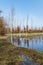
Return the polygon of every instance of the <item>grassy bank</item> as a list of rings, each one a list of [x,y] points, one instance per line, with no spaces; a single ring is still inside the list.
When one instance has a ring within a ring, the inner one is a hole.
[[[12,36],[15,37],[19,37],[17,36],[21,37],[26,38],[31,38],[39,36],[43,36],[43,33],[14,33],[16,34],[12,34]],[[11,34],[6,34],[9,38],[11,35]]]
[[[34,61],[42,65],[43,63],[43,54],[41,54],[37,52],[36,51],[31,49],[19,48],[12,45],[11,43],[5,42],[1,41],[3,42],[0,42],[0,65],[19,65],[20,62],[25,61],[23,59],[18,56],[20,55],[24,55],[29,57]]]

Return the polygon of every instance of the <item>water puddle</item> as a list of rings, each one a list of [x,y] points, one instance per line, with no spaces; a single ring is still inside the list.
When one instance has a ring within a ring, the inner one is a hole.
[[[24,61],[19,64],[22,65],[39,65],[39,64],[34,62],[33,60],[28,57],[23,55],[19,55],[19,57],[23,59]]]

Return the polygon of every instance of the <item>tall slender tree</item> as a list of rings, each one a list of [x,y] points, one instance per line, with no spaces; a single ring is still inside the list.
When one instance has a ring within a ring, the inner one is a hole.
[[[6,32],[5,33],[6,27],[4,17],[0,15],[0,30],[0,35],[4,35]],[[2,11],[0,11],[0,13],[1,15]]]

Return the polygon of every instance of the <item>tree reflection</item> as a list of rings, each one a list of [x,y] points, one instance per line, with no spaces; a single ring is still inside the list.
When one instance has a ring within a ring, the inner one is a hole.
[[[18,46],[19,46],[21,42],[19,37],[18,39],[17,43],[18,41]]]
[[[29,47],[29,40],[28,39],[24,39],[24,45],[28,47]]]
[[[32,38],[32,50],[33,48],[33,42],[34,42]]]
[[[29,40],[27,38],[27,47],[29,47]]]

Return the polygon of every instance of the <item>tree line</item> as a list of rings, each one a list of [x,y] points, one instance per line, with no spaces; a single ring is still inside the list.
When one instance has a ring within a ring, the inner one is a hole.
[[[11,32],[11,28],[5,26],[7,25],[5,24],[6,22],[4,18],[5,17],[0,17],[0,35],[3,35],[11,33],[34,33],[35,32],[36,33],[43,32],[43,26],[42,29],[37,29],[39,30],[35,29],[28,29],[28,25],[25,29],[25,26],[23,30],[20,30],[22,29],[18,26],[14,29],[13,27]]]

